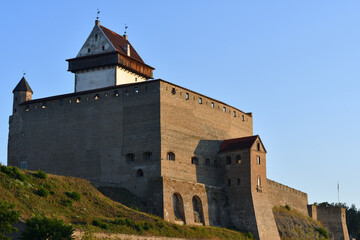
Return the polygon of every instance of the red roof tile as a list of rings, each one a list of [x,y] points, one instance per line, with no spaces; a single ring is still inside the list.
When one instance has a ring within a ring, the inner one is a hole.
[[[245,137],[240,138],[224,140],[221,145],[220,148],[219,153],[222,152],[230,152],[238,150],[247,149],[251,148],[254,143],[259,136],[257,135],[253,136]]]
[[[128,43],[130,46],[130,58],[131,58],[141,63],[145,64],[144,62],[133,47],[132,46],[128,40],[127,40],[122,36],[110,30],[103,26],[100,26],[101,29],[119,53],[123,55],[127,56],[127,53],[125,52],[125,48]]]

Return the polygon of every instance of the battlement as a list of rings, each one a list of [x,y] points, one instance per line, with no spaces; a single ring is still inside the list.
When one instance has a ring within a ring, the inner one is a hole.
[[[282,189],[280,190],[284,191],[298,195],[301,197],[307,198],[307,194],[301,191],[290,187],[274,181],[269,179],[267,179],[267,182],[268,186],[271,186],[275,188]]]
[[[308,203],[308,197],[306,193],[300,191],[274,181],[267,179],[267,192],[268,198],[272,206],[283,206],[288,205],[292,208],[297,210],[305,215],[308,215],[308,211],[307,207]]]

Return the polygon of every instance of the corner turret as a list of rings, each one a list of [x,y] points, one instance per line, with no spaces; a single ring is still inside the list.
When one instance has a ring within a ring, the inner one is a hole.
[[[20,81],[14,89],[13,92],[13,115],[16,114],[18,105],[26,101],[30,101],[32,98],[33,91],[32,90],[25,78],[26,77],[22,77]]]

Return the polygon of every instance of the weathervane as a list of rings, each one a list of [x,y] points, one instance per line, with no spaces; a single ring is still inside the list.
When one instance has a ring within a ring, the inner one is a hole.
[[[23,72],[23,78],[26,74],[26,73],[24,69]]]
[[[99,18],[100,10],[98,8],[97,11],[97,21]]]
[[[125,27],[124,34],[125,36],[127,32],[126,31],[126,30],[128,27],[125,23]]]

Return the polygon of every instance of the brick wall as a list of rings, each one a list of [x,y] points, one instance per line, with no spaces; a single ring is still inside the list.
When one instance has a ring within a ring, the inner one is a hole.
[[[308,208],[307,210],[308,201],[307,194],[303,192],[297,190],[276,182],[271,180],[267,179],[267,193],[269,200],[269,201],[273,208],[273,206],[284,206],[287,204],[292,208],[304,214],[304,215],[308,215]]]

